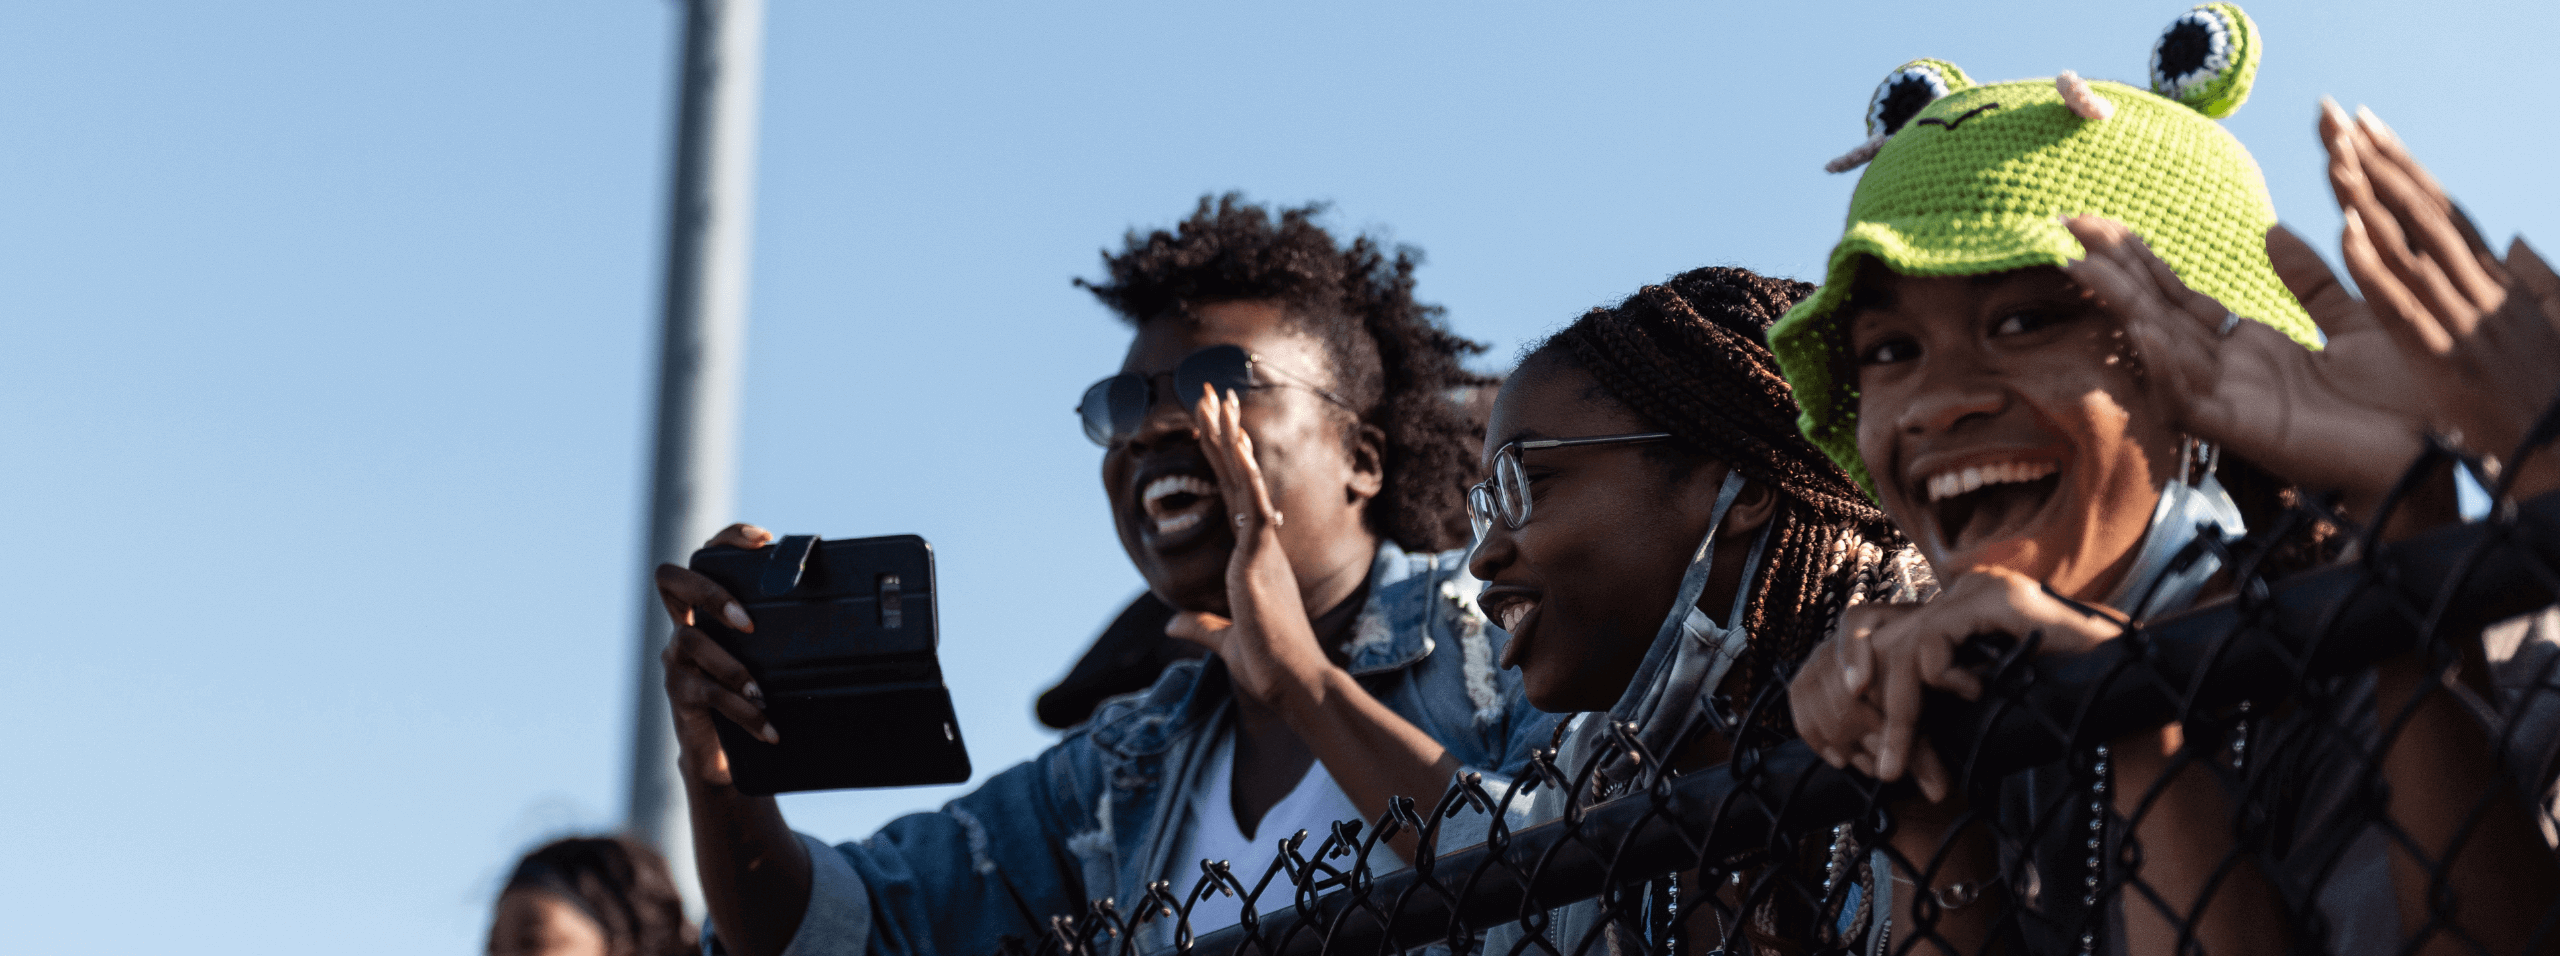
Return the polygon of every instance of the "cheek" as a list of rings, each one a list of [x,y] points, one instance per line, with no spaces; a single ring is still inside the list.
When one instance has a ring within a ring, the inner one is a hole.
[[[2098,464],[2104,477],[2111,481],[2137,485],[2147,489],[2156,483],[2152,477],[2173,469],[2163,464],[2161,455],[2174,455],[2179,438],[2168,424],[2169,416],[2141,380],[2123,374],[2099,377],[2076,395],[2068,420],[2056,423],[2073,437],[2082,454]]]
[[[1132,467],[1124,453],[1114,452],[1106,456],[1099,470],[1099,480],[1108,504],[1116,514],[1123,509],[1122,496],[1114,493],[1114,489],[1125,487]]]
[[[1546,539],[1522,550],[1546,583],[1550,603],[1564,613],[1545,615],[1545,619],[1570,626],[1596,640],[1623,632],[1639,632],[1646,640],[1675,597],[1688,557],[1703,530],[1704,518],[1672,513],[1668,506],[1629,495],[1608,500],[1571,502],[1584,508],[1550,507],[1543,501],[1525,531],[1553,528]],[[1609,657],[1610,650],[1588,643],[1577,655],[1586,658]]]
[[[1856,436],[1858,453],[1867,468],[1871,482],[1878,485],[1880,492],[1888,482],[1882,480],[1883,476],[1892,474],[1895,467],[1894,426],[1880,417],[1861,414],[1857,420]]]
[[[1909,532],[1916,540],[1929,537],[1918,533],[1922,504],[1908,498],[1897,483],[1887,479],[1893,473],[1894,461],[1893,429],[1890,424],[1862,415],[1858,421],[1858,451],[1866,466],[1880,506],[1897,526]],[[1944,556],[1935,552],[1928,540],[1917,540],[1927,559],[1935,566]]]
[[[2084,427],[2075,431],[2113,442],[2129,439],[2138,445],[2149,446],[2166,434],[2170,408],[2165,396],[2155,394],[2151,381],[2142,375],[2128,348],[2113,335],[2095,335],[2084,341],[2074,355],[2055,356],[2051,367],[2072,369],[2077,374],[2053,375],[2047,407],[2078,406]]]
[[[1342,447],[1340,423],[1320,415],[1292,414],[1256,418],[1249,408],[1244,420],[1246,431],[1254,443],[1254,456],[1265,483],[1276,497],[1287,497],[1339,486],[1349,475],[1348,452]]]

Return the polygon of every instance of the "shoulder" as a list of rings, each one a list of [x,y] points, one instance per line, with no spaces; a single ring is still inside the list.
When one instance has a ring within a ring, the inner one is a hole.
[[[1378,604],[1400,623],[1428,634],[1434,643],[1445,644],[1451,641],[1489,641],[1497,650],[1508,636],[1489,622],[1476,601],[1484,585],[1466,569],[1466,550],[1457,549],[1435,553],[1417,553],[1403,556],[1412,562],[1409,573],[1381,586]]]
[[[1183,735],[1202,725],[1216,701],[1209,699],[1224,689],[1222,681],[1202,679],[1213,658],[1175,661],[1146,689],[1105,700],[1079,734],[1098,751],[1127,758],[1162,753]]]
[[[1473,578],[1465,574],[1463,551],[1407,552],[1390,541],[1381,545],[1369,576],[1369,597],[1351,636],[1341,648],[1347,668],[1355,675],[1381,674],[1427,664],[1437,650],[1454,639],[1477,589]]]

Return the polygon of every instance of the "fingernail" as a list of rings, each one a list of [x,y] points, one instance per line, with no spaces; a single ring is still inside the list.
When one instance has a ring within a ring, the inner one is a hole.
[[[751,619],[747,616],[740,605],[733,601],[726,604],[722,611],[723,618],[731,628],[742,631],[751,631],[753,626]]]
[[[2350,207],[2342,210],[2344,226],[2347,231],[2361,234],[2365,231],[2360,215],[2356,209]]]
[[[2392,140],[2396,142],[2398,138],[2393,130],[2386,124],[2368,107],[2360,104],[2356,111],[2357,117],[2374,132]]]
[[[779,744],[779,739],[778,729],[768,722],[762,727],[758,736],[769,744]]]
[[[742,689],[742,695],[761,710],[765,705],[765,698],[758,684],[750,680]]]
[[[2347,115],[2339,103],[2332,96],[2322,95],[2319,101],[2322,113],[2336,122],[2343,123],[2347,121]]]
[[[1854,690],[1863,686],[1863,671],[1857,666],[1851,665],[1842,667],[1842,678],[1844,683]]]

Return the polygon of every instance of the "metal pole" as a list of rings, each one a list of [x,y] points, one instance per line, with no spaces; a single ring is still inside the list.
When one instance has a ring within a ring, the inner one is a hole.
[[[658,402],[644,572],[662,562],[684,563],[693,550],[732,518],[735,436],[746,304],[763,0],[684,0],[685,18],[663,290]],[[671,632],[652,584],[644,576],[630,773],[629,831],[665,854],[690,913],[699,920],[703,907],[684,792],[676,767],[676,744],[658,658]]]

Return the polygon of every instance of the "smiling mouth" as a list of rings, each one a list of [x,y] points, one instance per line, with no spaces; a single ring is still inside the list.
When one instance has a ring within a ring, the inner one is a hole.
[[[2060,488],[2059,464],[2048,460],[1992,462],[1951,469],[1929,476],[1922,482],[1943,551],[1969,550],[1993,541],[2021,534]]]
[[[1524,638],[1523,627],[1530,622],[1540,603],[1539,598],[1529,593],[1517,591],[1499,591],[1479,598],[1479,608],[1511,637],[1504,646],[1498,666],[1507,669],[1517,667],[1522,650],[1528,642]]]
[[[1174,474],[1156,478],[1145,485],[1140,494],[1140,504],[1155,536],[1167,536],[1192,529],[1202,524],[1214,506],[1218,490],[1214,482],[1193,474]]]

